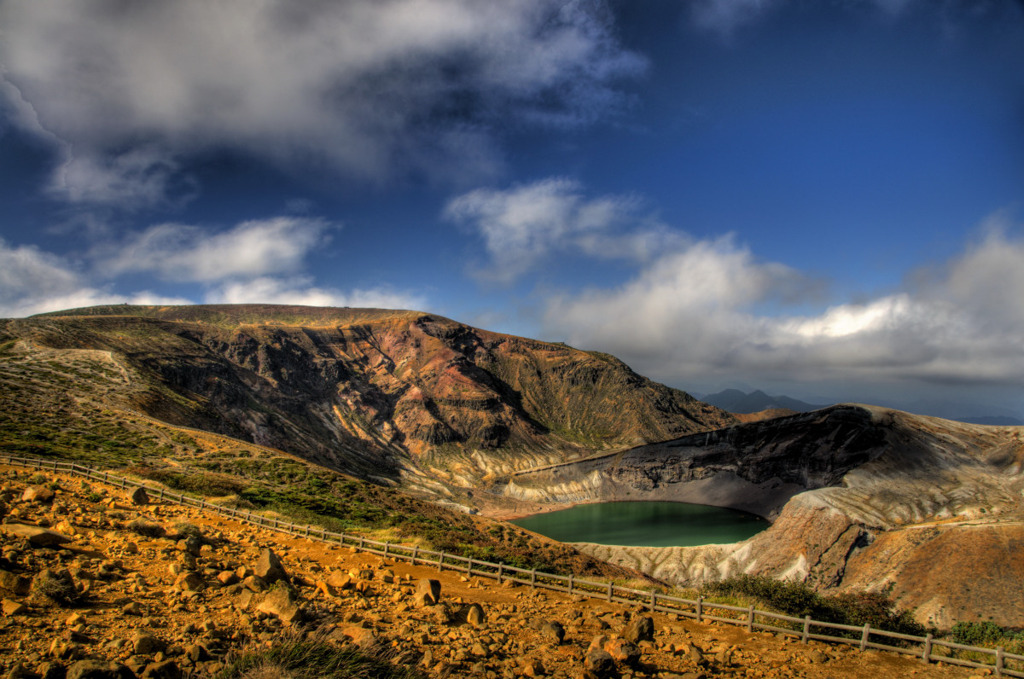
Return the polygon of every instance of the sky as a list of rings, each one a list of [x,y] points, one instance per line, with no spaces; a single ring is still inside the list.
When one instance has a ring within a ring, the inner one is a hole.
[[[645,376],[699,394],[736,386],[820,402],[858,401],[948,415],[1024,413],[1024,3],[1018,0],[227,0],[0,0],[0,318],[99,304],[277,303],[418,309],[489,329],[613,353]]]

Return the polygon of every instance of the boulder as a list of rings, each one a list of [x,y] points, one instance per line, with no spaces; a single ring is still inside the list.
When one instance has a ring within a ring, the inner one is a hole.
[[[288,576],[279,558],[273,550],[266,548],[261,554],[254,569],[255,575],[270,584],[280,580],[288,581]]]
[[[66,679],[132,679],[136,676],[125,666],[117,663],[107,662],[95,659],[84,659],[74,663],[67,669]]]
[[[130,640],[135,653],[141,655],[151,655],[163,650],[165,645],[158,637],[143,631],[137,631],[132,635]]]
[[[189,572],[178,575],[174,582],[174,589],[184,592],[198,592],[202,590],[205,584],[203,579],[198,573],[192,572]]]
[[[477,603],[473,603],[468,606],[465,612],[466,618],[466,622],[474,627],[479,627],[484,625],[486,621],[486,615],[481,605]]]
[[[284,622],[290,623],[299,618],[301,612],[292,592],[287,587],[278,587],[271,590],[257,606],[258,611],[275,616]]]
[[[352,586],[352,579],[350,575],[338,570],[332,571],[327,580],[327,584],[339,591],[347,589]]]
[[[379,642],[373,631],[356,625],[345,628],[341,630],[342,634],[349,639],[357,646],[365,650],[373,649]]]
[[[47,503],[53,500],[55,495],[53,491],[45,486],[41,485],[36,485],[26,489],[22,495],[22,501],[29,502]]]
[[[528,657],[522,659],[520,663],[520,674],[524,676],[534,678],[543,676],[546,672],[542,662],[537,657]]]
[[[22,615],[28,612],[28,607],[19,602],[8,599],[3,599],[0,603],[0,608],[5,616],[9,617]]]
[[[16,523],[0,524],[0,532],[16,537],[26,539],[32,547],[55,547],[72,541],[72,537],[42,527]]]
[[[182,673],[180,669],[173,660],[165,660],[160,662],[155,662],[147,665],[141,674],[139,679],[181,679]]]
[[[26,577],[0,569],[0,591],[18,596],[24,596],[29,593],[31,586],[31,580]]]
[[[641,655],[640,650],[634,643],[623,638],[615,638],[605,643],[604,649],[612,658],[618,664],[628,667],[635,667],[639,661]]]
[[[138,487],[130,494],[130,498],[133,504],[141,506],[149,504],[149,496],[144,487]]]
[[[598,679],[609,679],[617,674],[617,670],[615,662],[610,654],[601,649],[592,649],[587,652],[584,660],[584,664],[586,671]]]
[[[432,579],[420,579],[417,584],[417,588],[414,597],[416,602],[421,606],[437,604],[440,600],[441,590],[441,584],[438,580]]]
[[[565,630],[561,623],[554,621],[545,621],[539,628],[541,635],[545,640],[556,645],[561,644],[565,637]]]
[[[652,618],[648,616],[636,616],[629,624],[623,632],[622,636],[627,640],[636,644],[645,641],[654,641],[654,623]]]

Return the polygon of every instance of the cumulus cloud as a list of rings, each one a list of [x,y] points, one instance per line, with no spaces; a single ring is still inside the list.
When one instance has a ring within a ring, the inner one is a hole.
[[[113,274],[144,272],[156,275],[164,280],[207,283],[232,278],[252,278],[269,274],[290,273],[299,270],[310,251],[325,242],[330,225],[322,220],[289,216],[243,222],[224,232],[212,234],[194,225],[163,224],[150,227],[132,236],[124,244],[99,248],[99,267]]]
[[[864,302],[833,305],[816,315],[765,313],[766,301],[785,308],[794,287],[802,285],[801,275],[779,264],[757,261],[750,252],[728,240],[696,243],[679,252],[665,254],[623,286],[553,299],[548,304],[545,320],[547,333],[588,348],[598,348],[619,355],[642,372],[663,380],[710,380],[743,374],[747,380],[863,381],[898,380],[977,384],[1018,384],[1024,377],[1024,351],[1019,340],[1024,332],[1024,312],[1020,303],[1024,293],[1024,243],[996,229],[946,266],[914,279],[907,289]]]
[[[426,309],[426,300],[419,295],[393,291],[385,288],[358,289],[347,292],[331,288],[317,287],[308,275],[286,278],[260,277],[252,280],[229,282],[208,293],[205,299],[207,303],[241,304],[246,303],[292,304],[316,306],[359,307],[398,309]]]
[[[578,181],[565,178],[550,178],[506,189],[477,189],[451,200],[443,211],[446,219],[462,225],[482,238],[489,257],[487,265],[476,272],[479,277],[507,283],[531,269],[551,253],[574,252],[602,258],[627,258],[644,262],[668,246],[678,243],[684,236],[639,213],[640,201],[632,196],[611,196],[587,197]]]
[[[143,147],[112,156],[77,156],[67,153],[65,161],[59,166],[47,188],[52,195],[70,202],[91,205],[117,205],[124,208],[148,207],[171,201],[181,203],[191,198],[195,191],[194,183],[187,177],[181,175],[179,163],[155,147]]]
[[[127,274],[140,274],[176,284],[185,283],[200,284],[203,303],[267,303],[419,309],[428,307],[422,295],[392,289],[383,285],[346,291],[317,285],[312,277],[304,273],[306,258],[313,249],[324,243],[332,226],[321,219],[282,217],[244,222],[222,232],[211,234],[196,226],[176,224],[155,225],[121,243],[108,242],[76,258],[61,257],[32,246],[11,247],[0,239],[0,317],[20,317],[42,312],[104,304],[192,304],[198,300],[148,291],[114,292],[119,280]]]
[[[188,302],[178,297],[169,297],[147,292],[138,292],[127,296],[114,294],[101,287],[94,287],[86,276],[75,270],[73,265],[61,258],[32,246],[11,247],[0,239],[0,317],[21,317],[44,312],[87,306],[127,302],[137,304],[175,304]]]
[[[147,199],[180,172],[177,159],[208,148],[229,149],[287,164],[314,158],[353,176],[379,178],[393,172],[398,162],[423,172],[460,169],[470,175],[492,169],[497,159],[488,126],[497,115],[529,124],[572,126],[588,123],[622,102],[615,82],[645,69],[644,59],[622,48],[613,34],[611,16],[600,0],[513,0],[505,3],[470,0],[361,0],[297,3],[286,0],[183,0],[176,2],[84,0],[37,0],[0,3],[0,23],[5,29],[0,48],[0,68],[18,91],[7,95],[27,104],[38,118],[33,124],[74,147],[74,160],[58,183],[69,201],[120,200],[133,185]],[[131,154],[139,143],[147,150],[144,156]]]

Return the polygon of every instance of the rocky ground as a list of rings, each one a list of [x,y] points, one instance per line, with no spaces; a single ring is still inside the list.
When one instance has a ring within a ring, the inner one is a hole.
[[[223,672],[237,653],[272,646],[284,639],[314,637],[342,648],[354,647],[433,677],[475,676],[489,679],[548,676],[593,679],[752,677],[870,678],[900,676],[964,678],[980,674],[891,654],[813,643],[805,646],[790,638],[723,625],[703,624],[632,608],[464,576],[267,531],[195,510],[131,497],[120,490],[66,476],[0,467],[0,600],[0,676],[22,679],[30,677],[204,677]]]

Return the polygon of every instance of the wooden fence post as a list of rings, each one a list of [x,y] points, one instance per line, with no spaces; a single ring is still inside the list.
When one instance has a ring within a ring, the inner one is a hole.
[[[383,556],[386,558],[388,556],[389,548],[389,542],[385,541],[384,544],[383,552]]]
[[[860,648],[861,651],[865,651],[868,643],[870,631],[870,624],[866,623],[864,626],[861,639]]]
[[[810,630],[811,618],[808,614],[804,619],[803,633],[802,636],[801,643],[806,644],[809,642]]]
[[[573,593],[574,577],[574,576],[571,572],[568,578],[568,592],[570,595]]]
[[[996,648],[995,675],[999,677],[1003,676],[1004,662],[1004,648],[1001,646]]]
[[[534,568],[531,572],[531,588],[535,588],[536,584],[536,578],[537,572]]]
[[[656,610],[656,598],[657,596],[656,592],[652,590],[650,598],[649,608],[652,613]]]
[[[754,632],[754,622],[755,612],[754,605],[752,604],[748,607],[747,628],[748,632]]]
[[[930,632],[925,638],[924,643],[924,647],[922,655],[922,661],[926,664],[930,662],[932,648],[933,636]]]
[[[498,583],[501,583],[503,579],[503,564],[499,563],[498,566],[497,579]]]
[[[444,556],[445,556],[444,552],[442,551],[439,555],[437,565],[438,571],[441,572],[443,571]]]
[[[698,596],[696,608],[696,618],[697,622],[702,622],[702,616],[703,600],[702,596]]]
[[[613,588],[614,586],[612,582],[609,582],[607,588],[607,601],[612,601],[613,597]]]

